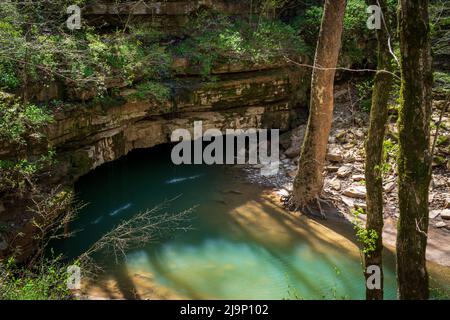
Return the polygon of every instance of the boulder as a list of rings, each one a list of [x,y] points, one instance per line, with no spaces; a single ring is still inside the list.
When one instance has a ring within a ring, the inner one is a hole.
[[[353,198],[361,199],[365,199],[366,195],[366,190],[365,186],[358,185],[356,186],[352,186],[344,190],[343,194],[348,197]]]
[[[337,176],[341,178],[344,178],[348,176],[352,173],[353,169],[351,166],[343,166],[339,168],[337,172]]]
[[[446,197],[445,203],[445,207],[446,209],[450,209],[450,197],[448,197],[447,199]]]
[[[291,147],[287,149],[284,154],[285,154],[285,156],[292,159],[293,158],[299,155],[300,153],[300,148],[296,149],[298,148],[295,148]]]
[[[328,152],[326,157],[328,161],[335,162],[342,162],[343,160],[343,156],[342,152],[339,147],[333,145],[329,147]]]
[[[281,147],[285,150],[286,150],[290,147],[291,143],[291,141],[292,131],[288,131],[280,135],[279,140]]]
[[[444,222],[437,222],[435,225],[435,227],[439,228],[443,228],[447,226],[448,225]]]
[[[290,193],[289,192],[289,191],[283,188],[277,191],[276,192],[279,196],[284,197],[288,197]]]
[[[306,130],[306,125],[301,125],[292,131],[290,147],[285,151],[285,155],[289,158],[293,158],[299,156],[301,149],[304,137]]]
[[[353,131],[353,132],[356,138],[357,137],[359,139],[363,139],[365,138],[365,134],[363,130],[361,129],[357,129]]]
[[[337,172],[339,169],[339,167],[337,166],[328,166],[325,168],[327,172]]]
[[[446,179],[439,178],[437,177],[433,177],[433,187],[436,188],[445,187],[447,183]]]
[[[439,216],[439,215],[441,211],[439,210],[430,210],[429,213],[429,217],[430,219],[434,219]]]
[[[335,135],[336,140],[340,143],[343,144],[346,142],[347,142],[346,134],[346,130],[341,129],[337,131]]]
[[[396,183],[394,182],[390,182],[388,183],[384,186],[384,190],[386,193],[390,193],[391,192],[395,189]]]
[[[352,180],[358,182],[364,180],[365,180],[365,175],[359,174],[361,175],[354,175],[352,176]]]
[[[443,210],[442,210],[440,214],[441,218],[446,220],[450,220],[450,209],[445,209]]]
[[[337,179],[333,179],[329,182],[329,186],[333,189],[337,191],[341,190],[341,182]]]
[[[355,204],[354,200],[348,197],[342,196],[341,199],[343,203],[351,209],[355,208],[354,207],[354,202]]]

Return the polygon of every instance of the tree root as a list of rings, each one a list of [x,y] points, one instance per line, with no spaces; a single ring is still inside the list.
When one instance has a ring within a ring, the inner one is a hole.
[[[317,195],[316,200],[316,202],[320,213],[322,218],[322,219],[326,220],[327,218],[325,213],[323,212],[321,204],[320,205],[321,200]]]
[[[285,200],[285,205],[288,210],[296,212],[301,211],[305,212],[307,215],[312,216],[317,216],[316,210],[314,210],[310,207],[314,205],[318,210],[320,214],[320,216],[323,220],[327,220],[327,217],[322,207],[321,203],[325,204],[329,206],[333,206],[329,200],[320,198],[319,196],[316,196],[313,201],[309,202],[305,204],[300,204],[300,205],[295,202],[292,195],[291,195]]]
[[[313,217],[314,214],[312,210],[309,206],[310,205],[305,205],[304,207],[303,205],[302,211],[307,211],[305,212],[309,215],[312,215]]]

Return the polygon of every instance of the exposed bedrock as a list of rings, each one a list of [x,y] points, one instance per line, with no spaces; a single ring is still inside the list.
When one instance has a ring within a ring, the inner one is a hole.
[[[304,114],[307,106],[306,98],[309,87],[309,77],[298,70],[280,68],[273,70],[254,71],[231,75],[213,83],[204,83],[188,78],[178,81],[173,99],[165,103],[157,103],[153,101],[137,101],[129,100],[122,105],[106,107],[98,106],[92,108],[75,106],[70,110],[56,115],[56,121],[48,129],[49,142],[57,151],[59,168],[55,171],[53,179],[58,180],[62,177],[70,183],[99,165],[116,159],[137,148],[147,148],[169,142],[173,130],[180,128],[192,129],[194,121],[202,121],[204,129],[215,128],[225,131],[227,129],[274,128],[287,131],[297,119],[299,114]],[[126,97],[133,93],[131,88],[120,93]]]

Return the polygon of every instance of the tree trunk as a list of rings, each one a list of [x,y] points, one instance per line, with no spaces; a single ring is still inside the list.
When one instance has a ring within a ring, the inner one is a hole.
[[[400,299],[429,299],[428,276],[425,257],[427,240],[428,222],[428,192],[431,175],[430,132],[432,74],[430,40],[429,33],[428,0],[401,0],[401,8],[399,14],[399,24],[401,59],[402,84],[401,89],[401,102],[399,116],[399,128],[400,148],[398,162],[399,188],[399,203],[400,217],[398,223],[397,246],[397,279]]]
[[[312,76],[310,110],[307,128],[300,156],[297,175],[294,180],[293,192],[291,200],[292,205],[296,207],[302,207],[316,199],[322,190],[323,184],[323,178],[322,174],[325,161],[328,139],[332,123],[333,115],[334,99],[333,95],[334,87],[335,70],[337,63],[340,49],[346,0],[326,0],[324,6],[324,11],[318,41]]]
[[[365,254],[364,260],[366,273],[365,273],[366,281],[371,274],[366,272],[369,266],[378,266],[381,272],[380,289],[369,289],[366,285],[366,300],[383,300],[383,278],[382,255],[383,246],[382,239],[382,232],[384,223],[383,218],[383,191],[382,176],[383,156],[383,145],[385,134],[385,128],[388,117],[388,104],[389,96],[392,86],[392,75],[386,72],[378,72],[375,77],[372,96],[372,101],[368,134],[365,147],[366,152],[365,169],[365,174],[367,193],[367,216],[366,229],[375,231],[378,236],[374,250]],[[389,37],[388,30],[383,26],[377,32],[378,56],[378,70],[384,70],[392,72],[393,68],[392,64],[393,60],[388,45]],[[384,15],[387,16],[387,11],[386,0],[372,0],[370,4],[379,4]]]

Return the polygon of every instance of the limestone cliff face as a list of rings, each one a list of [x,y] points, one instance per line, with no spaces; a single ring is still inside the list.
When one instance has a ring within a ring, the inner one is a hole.
[[[161,29],[166,33],[174,35],[179,35],[183,33],[183,29],[189,21],[189,16],[203,9],[214,10],[229,15],[239,16],[246,15],[252,10],[255,14],[255,6],[252,7],[251,1],[233,0],[192,0],[180,1],[176,0],[154,1],[128,1],[120,2],[104,0],[102,1],[97,1],[86,6],[83,11],[83,16],[90,20],[92,24],[100,24],[104,26],[106,21],[107,26],[115,26],[122,25],[131,19],[134,21],[150,23],[153,28]]]
[[[126,102],[117,106],[104,107],[100,106],[88,107],[78,105],[56,115],[56,120],[48,129],[48,136],[51,146],[57,150],[59,168],[52,177],[56,181],[63,177],[69,183],[103,163],[114,160],[137,148],[147,148],[169,142],[172,132],[179,127],[192,130],[194,121],[203,121],[204,129],[215,128],[223,131],[227,129],[272,128],[288,130],[301,108],[306,108],[306,92],[309,87],[309,74],[285,66],[273,69],[247,70],[237,73],[222,74],[221,80],[206,84],[195,77],[180,80],[172,99],[164,103],[152,101],[136,101],[131,98],[133,90],[128,89],[121,92]]]

